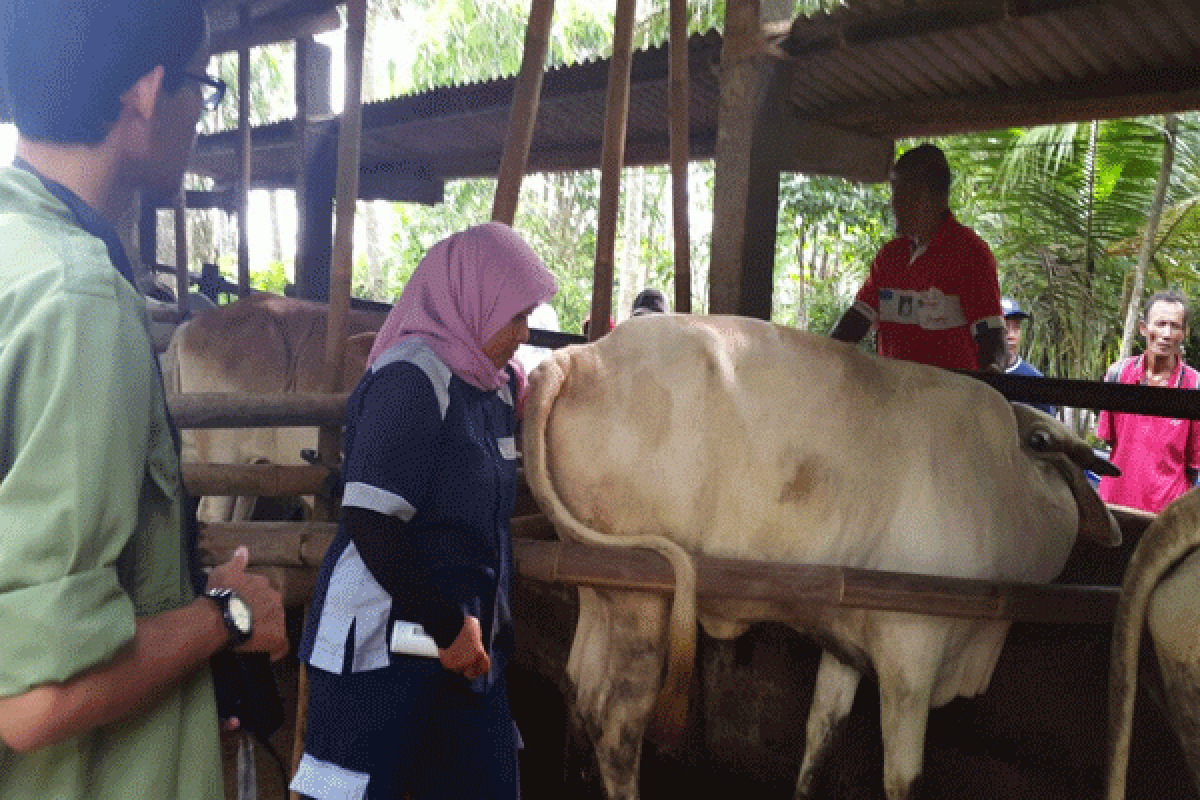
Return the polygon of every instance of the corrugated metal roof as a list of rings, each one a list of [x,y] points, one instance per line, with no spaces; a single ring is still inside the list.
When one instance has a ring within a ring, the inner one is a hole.
[[[372,176],[397,175],[416,180],[438,181],[495,174],[501,158],[515,79],[511,77],[427,91],[364,105],[361,164],[364,196],[401,198]],[[593,167],[600,163],[609,59],[596,59],[579,64],[551,68],[544,77],[528,168],[531,172]],[[668,44],[635,53],[632,64],[625,158],[627,165],[665,163],[668,154],[667,115]],[[693,158],[711,157],[715,146],[718,92],[716,68],[722,39],[715,31],[689,39],[690,75],[689,110]],[[255,186],[290,186],[295,168],[294,121],[285,121],[253,129],[252,179]],[[190,168],[215,179],[220,188],[232,186],[236,178],[236,131],[200,137]]]
[[[848,0],[846,6],[831,13],[797,18],[788,33],[771,41],[776,50],[797,61],[791,99],[799,117],[870,135],[906,137],[1200,108],[1200,3],[1189,0]]]

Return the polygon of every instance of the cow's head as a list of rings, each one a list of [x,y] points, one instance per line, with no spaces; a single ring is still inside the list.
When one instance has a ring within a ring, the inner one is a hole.
[[[1115,546],[1121,543],[1121,529],[1087,478],[1084,470],[1090,470],[1098,475],[1118,476],[1120,472],[1111,462],[1098,456],[1087,443],[1054,418],[1030,406],[1014,403],[1012,407],[1017,423],[1018,438],[1023,451],[1031,458],[1043,461],[1053,466],[1062,476],[1075,499],[1079,515],[1079,536],[1106,546]]]

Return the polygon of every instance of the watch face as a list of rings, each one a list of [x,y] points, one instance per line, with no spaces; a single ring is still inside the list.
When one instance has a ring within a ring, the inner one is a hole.
[[[252,615],[249,607],[245,602],[235,595],[230,598],[228,607],[232,620],[242,634],[250,633],[252,624]]]

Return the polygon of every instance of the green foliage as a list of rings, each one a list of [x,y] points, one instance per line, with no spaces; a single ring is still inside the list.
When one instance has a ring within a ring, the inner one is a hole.
[[[285,288],[290,282],[285,265],[281,262],[275,260],[264,270],[255,271],[250,273],[250,284],[253,289],[283,296]]]

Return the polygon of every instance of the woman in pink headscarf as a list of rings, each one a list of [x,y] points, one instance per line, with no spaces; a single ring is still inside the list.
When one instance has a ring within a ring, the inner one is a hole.
[[[516,489],[516,402],[523,379],[512,358],[518,345],[528,340],[527,315],[557,290],[551,274],[520,236],[503,224],[488,223],[451,236],[434,246],[416,269],[376,339],[367,372],[347,403],[345,484],[340,528],[323,561],[298,655],[309,665],[310,697],[304,755],[290,788],[315,798],[392,798],[407,792],[418,798],[517,798],[517,735],[508,704],[504,671],[514,649],[508,591],[513,565],[508,525]]]

